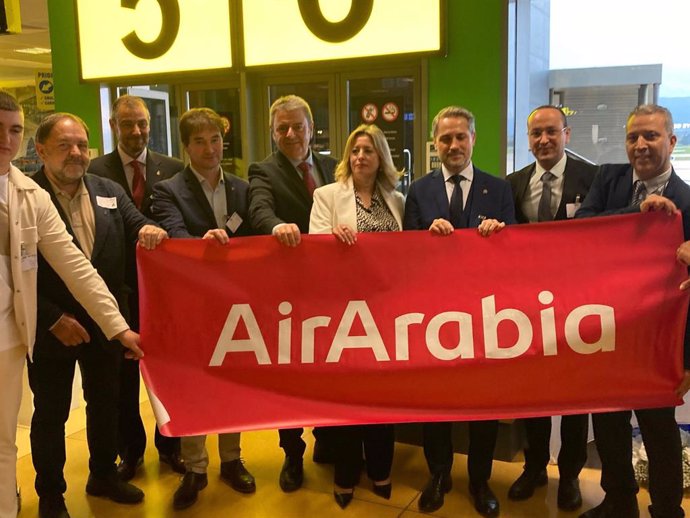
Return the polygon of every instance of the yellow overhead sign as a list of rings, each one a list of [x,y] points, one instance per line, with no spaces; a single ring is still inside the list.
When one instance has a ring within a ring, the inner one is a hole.
[[[245,59],[246,66],[278,64],[434,51],[441,50],[440,0],[242,0]]]
[[[232,67],[229,4],[229,0],[76,0],[78,23],[80,60],[82,78],[86,80],[119,78],[134,76],[227,68]]]

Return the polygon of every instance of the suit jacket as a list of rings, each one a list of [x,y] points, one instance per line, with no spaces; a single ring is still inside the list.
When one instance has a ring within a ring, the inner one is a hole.
[[[639,206],[630,207],[633,188],[633,170],[631,164],[606,164],[601,166],[599,174],[595,178],[590,190],[581,207],[576,214],[576,218],[580,218],[601,215],[609,215],[641,212]],[[690,239],[690,188],[673,170],[669,181],[662,195],[674,202],[682,214],[684,237],[685,241]],[[688,321],[686,325],[684,345],[684,365],[686,370],[690,369],[690,312],[688,312]]]
[[[16,168],[10,164],[8,188],[8,208],[10,221],[17,221],[20,225],[10,225],[9,231],[11,272],[14,289],[13,304],[17,328],[23,343],[27,346],[31,358],[36,335],[38,300],[37,296],[38,268],[24,268],[22,262],[22,251],[30,256],[38,252],[66,283],[70,291],[90,313],[109,339],[128,328],[117,307],[116,302],[93,267],[75,246],[47,192]]]
[[[91,263],[96,269],[119,304],[121,312],[126,314],[128,289],[125,283],[125,262],[127,245],[136,242],[140,228],[147,224],[154,224],[139,212],[121,187],[113,181],[88,174],[83,179],[89,194],[94,212],[95,232]],[[48,331],[63,313],[71,313],[92,334],[96,329],[86,311],[72,295],[59,276],[40,254],[38,272],[38,321],[36,338],[37,344],[43,339],[53,337]],[[42,168],[33,178],[35,182],[49,193],[52,201],[78,248],[82,249]],[[96,202],[96,196],[108,198],[115,198],[117,207],[112,209],[101,207]]]
[[[567,220],[566,205],[576,202],[576,198],[583,201],[587,194],[597,172],[598,167],[573,158],[567,157],[563,183],[563,193],[554,220]],[[530,223],[522,210],[522,204],[525,197],[529,195],[529,186],[530,180],[536,168],[536,162],[506,177],[511,186],[514,198],[516,219],[518,223]]]
[[[510,185],[504,180],[485,173],[474,166],[474,176],[466,207],[469,211],[468,228],[476,228],[485,219],[496,219],[510,225],[515,223],[514,206]],[[443,174],[441,169],[436,169],[425,176],[416,180],[412,184],[408,193],[405,206],[404,225],[404,230],[427,230],[431,225],[434,219],[441,218],[449,220],[449,203]]]
[[[155,218],[172,238],[185,238],[202,237],[209,230],[217,228],[217,223],[212,209],[197,178],[189,166],[171,178],[157,183],[154,188],[152,211]],[[252,235],[252,230],[248,216],[249,202],[249,185],[244,181],[224,171],[224,179],[228,216],[236,214],[243,220],[234,233],[226,225],[225,229],[230,237]]]
[[[307,233],[309,229],[309,221],[312,204],[312,198],[309,194],[301,177],[289,160],[280,151],[276,151],[261,162],[251,164],[248,171],[248,176],[250,187],[250,215],[252,227],[260,234],[271,234],[274,227],[282,223],[295,223],[303,233]],[[313,174],[318,174],[323,185],[333,182],[337,161],[330,157],[324,156],[312,151],[312,155],[315,167]]]
[[[338,182],[323,186],[314,191],[314,201],[311,212],[309,232],[313,234],[330,233],[338,224],[346,224],[357,231],[356,204],[352,179],[351,177],[344,182]],[[404,198],[402,194],[394,190],[390,191],[379,185],[379,192],[402,231],[402,221],[404,206]]]
[[[181,160],[159,154],[148,148],[147,152],[145,196],[142,203],[141,212],[147,217],[151,218],[151,198],[153,191],[153,187],[157,182],[171,177],[184,168],[184,164]],[[114,181],[120,185],[132,200],[132,193],[127,181],[123,163],[116,148],[113,152],[103,155],[92,160],[88,172]]]

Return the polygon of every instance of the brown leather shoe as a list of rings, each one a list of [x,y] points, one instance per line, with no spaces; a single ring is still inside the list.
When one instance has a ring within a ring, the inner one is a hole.
[[[255,479],[244,466],[242,459],[239,458],[231,461],[221,463],[221,478],[229,484],[235,490],[242,493],[252,493],[256,491]]]

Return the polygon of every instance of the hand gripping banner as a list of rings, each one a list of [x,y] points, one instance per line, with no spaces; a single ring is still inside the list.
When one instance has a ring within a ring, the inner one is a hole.
[[[654,213],[509,227],[485,239],[471,229],[457,231],[450,237],[435,237],[424,231],[359,234],[357,244],[347,247],[331,235],[305,236],[297,248],[282,247],[270,236],[231,239],[226,246],[203,240],[167,240],[154,251],[138,250],[142,345],[146,354],[141,367],[159,423],[166,434],[181,435],[318,425],[526,417],[674,405],[680,402],[673,392],[682,377],[682,347],[688,307],[688,293],[678,290],[688,271],[674,259],[676,249],[683,239],[680,218]]]

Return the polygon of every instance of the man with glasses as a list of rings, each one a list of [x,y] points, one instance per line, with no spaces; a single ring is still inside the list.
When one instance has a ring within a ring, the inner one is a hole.
[[[151,218],[151,198],[153,186],[158,182],[171,177],[185,166],[182,161],[155,152],[148,148],[150,132],[150,115],[143,98],[124,94],[113,102],[109,123],[118,143],[114,151],[94,159],[89,168],[89,173],[115,181],[123,188],[138,209],[144,216]],[[146,444],[146,434],[140,414],[140,378],[138,361],[124,361],[120,373],[120,390],[118,426],[118,452],[120,459],[117,471],[123,480],[131,480],[142,463]],[[169,465],[173,471],[184,474],[185,470],[180,454],[180,439],[162,436],[156,425],[154,442],[161,462]],[[130,324],[134,330],[139,330],[139,308],[135,248],[128,246],[127,255],[126,282],[131,290],[129,298]]]
[[[587,194],[597,171],[597,167],[565,155],[565,147],[570,138],[570,129],[567,125],[566,117],[559,108],[545,104],[530,112],[527,122],[529,145],[536,161],[507,177],[513,191],[516,217],[519,223],[532,223],[572,218]],[[571,511],[580,507],[582,503],[578,477],[587,457],[588,415],[569,415],[563,417],[561,423],[561,446],[558,458],[560,478],[557,503],[560,509]],[[526,500],[532,496],[536,488],[548,484],[546,467],[550,459],[551,416],[524,419],[527,442],[524,471],[507,492],[511,500]]]
[[[310,145],[314,130],[313,118],[308,102],[295,95],[287,95],[276,100],[270,108],[269,119],[272,138],[278,149],[261,162],[251,164],[248,173],[250,188],[250,202],[249,213],[252,226],[258,234],[274,235],[282,245],[293,247],[300,243],[302,233],[308,233],[313,191],[317,187],[334,182],[334,171],[337,164],[336,159],[313,152]],[[279,479],[281,489],[287,493],[301,488],[303,480],[303,456],[306,446],[301,436],[302,428],[279,430],[280,446],[284,449],[286,457]],[[314,459],[317,463],[331,460],[324,439],[328,428],[318,428],[313,431],[317,441],[314,448]]]

